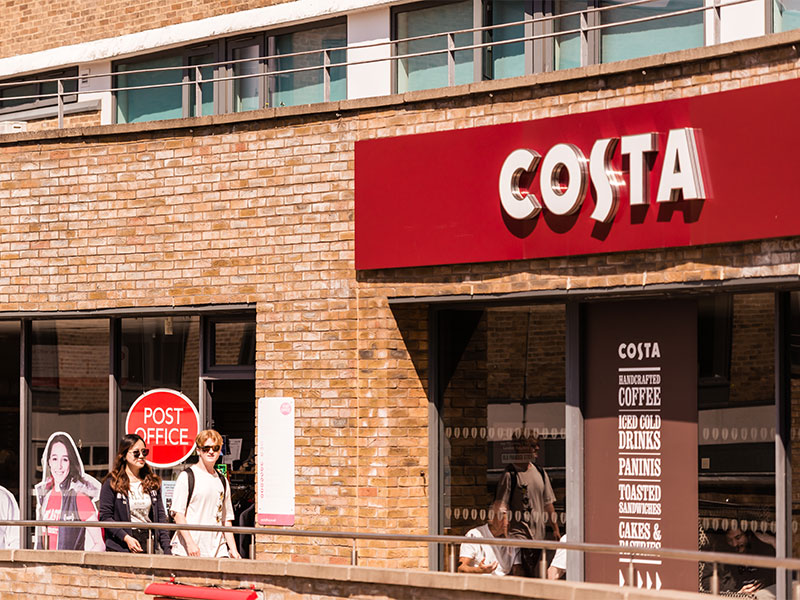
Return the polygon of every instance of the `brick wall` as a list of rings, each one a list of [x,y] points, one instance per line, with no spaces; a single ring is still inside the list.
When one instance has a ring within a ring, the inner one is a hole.
[[[353,142],[358,139],[494,124],[693,95],[798,76],[799,64],[792,40],[759,50],[754,41],[684,54],[690,62],[660,66],[663,56],[593,69],[583,78],[555,73],[526,79],[517,87],[475,87],[408,94],[401,104],[367,101],[308,108],[275,109],[251,116],[233,115],[186,121],[0,137],[0,305],[4,312],[84,310],[130,307],[256,303],[256,395],[290,395],[297,400],[297,528],[424,532],[428,526],[428,466],[427,313],[425,307],[391,307],[388,298],[588,289],[606,286],[630,286],[638,291],[660,283],[715,281],[798,274],[800,238],[571,258],[359,272],[353,269]],[[261,548],[268,555],[304,561],[317,554],[339,564],[350,559],[348,544],[298,538],[295,545],[267,538]],[[371,541],[359,549],[369,565],[419,566],[428,563],[426,546]]]
[[[2,14],[0,21],[0,58],[39,51],[109,37],[111,32],[116,36],[272,5],[280,4],[289,0],[204,0],[200,1],[176,0],[168,3],[146,0],[132,4],[123,0],[111,0],[100,5],[88,0],[58,0],[51,2],[32,0],[25,2],[6,0],[0,6]]]

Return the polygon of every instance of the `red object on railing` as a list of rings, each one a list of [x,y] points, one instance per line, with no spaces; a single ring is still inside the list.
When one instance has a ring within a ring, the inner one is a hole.
[[[145,590],[145,594],[156,596],[158,598],[165,598],[185,600],[256,600],[258,596],[255,590],[237,590],[208,587],[202,587],[170,583],[150,583]]]

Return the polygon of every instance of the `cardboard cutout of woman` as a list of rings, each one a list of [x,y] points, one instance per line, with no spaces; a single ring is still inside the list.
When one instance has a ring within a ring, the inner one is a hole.
[[[94,478],[85,473],[83,464],[74,442],[69,434],[62,432],[55,432],[49,438],[42,457],[43,479],[35,488],[37,503],[37,519],[55,521],[98,521],[97,505],[101,484]],[[36,541],[36,549],[104,551],[105,547],[100,528],[55,527],[51,526],[45,531],[40,528],[37,532]]]

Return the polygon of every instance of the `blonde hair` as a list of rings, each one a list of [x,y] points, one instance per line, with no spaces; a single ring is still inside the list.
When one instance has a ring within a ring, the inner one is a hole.
[[[210,437],[214,445],[222,445],[223,441],[222,436],[215,430],[211,429],[207,429],[199,432],[195,439],[195,446],[202,446],[205,441]]]

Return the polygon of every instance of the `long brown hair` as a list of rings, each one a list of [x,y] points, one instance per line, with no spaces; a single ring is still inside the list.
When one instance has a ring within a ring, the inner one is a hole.
[[[126,456],[131,447],[141,440],[144,444],[144,440],[137,434],[127,434],[121,439],[117,455],[115,459],[113,467],[105,479],[111,479],[111,486],[114,491],[118,493],[129,493],[130,483],[126,468]],[[143,491],[147,493],[160,489],[161,484],[161,478],[152,471],[146,462],[139,473],[142,484]]]

